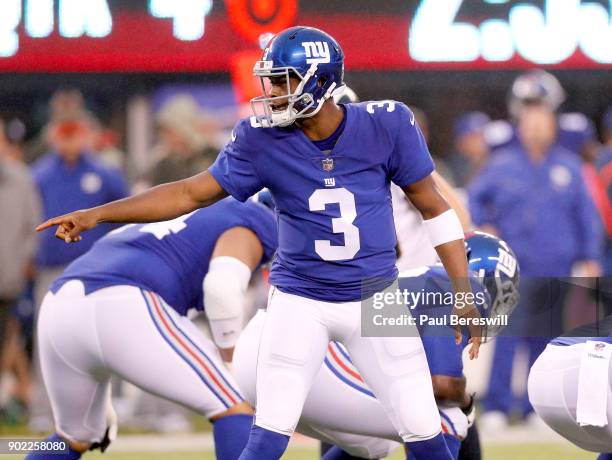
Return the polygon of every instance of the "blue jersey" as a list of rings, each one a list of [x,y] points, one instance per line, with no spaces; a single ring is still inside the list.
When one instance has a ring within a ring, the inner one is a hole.
[[[129,191],[121,172],[105,165],[91,154],[83,153],[76,164],[71,167],[57,154],[52,152],[44,156],[33,165],[32,173],[42,200],[45,219],[68,213],[76,209],[90,208],[126,197]],[[39,245],[35,258],[36,264],[40,267],[58,267],[65,266],[89,250],[93,243],[118,226],[103,223],[90,230],[81,243],[68,245],[62,244],[55,237],[53,232],[43,232],[39,234]]]
[[[579,326],[570,331],[562,336],[553,339],[550,343],[551,345],[564,346],[568,346],[583,343],[589,340],[596,341],[600,341],[612,344],[612,316],[608,316],[597,322]]]
[[[598,260],[602,252],[601,246],[603,239],[601,222],[591,196],[588,191],[581,171],[581,162],[576,156],[557,146],[553,146],[540,163],[534,162],[520,145],[496,153],[468,187],[469,206],[473,222],[479,227],[489,223],[498,229],[499,236],[511,244],[521,266],[521,273],[528,276],[570,276],[573,265],[580,260]]]
[[[404,187],[428,176],[434,168],[427,146],[410,110],[403,104],[392,101],[346,104],[346,127],[332,151],[324,154],[298,127],[261,129],[255,118],[241,120],[232,134],[233,140],[223,149],[210,171],[224,190],[239,200],[244,200],[266,186],[274,196],[279,224],[279,248],[271,270],[270,282],[282,291],[319,300],[338,302],[360,300],[391,284],[397,276],[395,247],[396,239],[391,202],[390,181]]]
[[[455,377],[463,377],[462,351],[467,343],[465,336],[462,345],[455,344],[454,332],[450,327],[418,325],[430,369],[431,375],[441,375]],[[435,265],[428,268],[422,273],[417,276],[401,277],[399,285],[401,290],[407,289],[414,293],[426,292],[433,301],[423,301],[411,311],[413,315],[426,314],[430,317],[439,318],[450,314],[454,306],[451,302],[439,302],[447,298],[451,298],[453,290],[449,277],[443,267],[439,265]],[[477,277],[471,276],[470,280],[476,304],[484,317],[490,303],[490,296]]]
[[[235,227],[244,227],[253,231],[261,242],[264,252],[261,264],[271,259],[277,247],[277,230],[275,215],[264,205],[250,201],[241,204],[230,197],[211,206],[169,221],[148,224],[126,225],[112,232],[97,242],[90,251],[74,261],[52,285],[51,290],[55,293],[67,280],[78,279],[84,282],[86,295],[107,286],[122,285],[135,286],[158,293],[167,304],[184,316],[190,308],[203,310],[203,280],[208,270],[209,262],[217,240],[226,231]]]

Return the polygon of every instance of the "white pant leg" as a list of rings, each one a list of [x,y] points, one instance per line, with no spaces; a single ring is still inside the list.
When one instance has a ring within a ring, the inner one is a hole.
[[[284,293],[277,289],[273,289],[269,301],[265,324],[262,333],[257,362],[256,395],[256,425],[269,430],[288,435],[292,434],[298,422],[305,399],[314,379],[322,364],[329,339],[324,313],[318,301]]]
[[[365,458],[383,458],[397,447],[402,440],[381,405],[358,375],[356,369],[345,354],[347,352],[339,345],[334,343],[329,345],[324,362],[315,379],[305,401],[299,423],[296,428],[298,432],[338,446],[352,455]],[[258,345],[265,321],[266,313],[261,310],[248,324],[240,336],[234,355],[233,370],[239,385],[248,401],[255,402],[256,362]],[[463,439],[467,432],[467,418],[458,408],[440,409],[444,413],[446,432]]]
[[[441,431],[441,422],[433,392],[431,377],[422,341],[415,326],[414,337],[362,337],[361,332],[361,315],[359,302],[357,308],[345,304],[344,311],[338,310],[345,318],[340,325],[347,324],[352,319],[354,323],[353,331],[340,339],[346,347],[355,366],[382,406],[398,433],[405,442],[426,440],[434,437]]]
[[[38,321],[38,346],[43,380],[49,396],[57,430],[64,437],[81,442],[98,442],[102,440],[107,427],[106,418],[110,400],[110,376],[101,357],[95,326],[93,302],[83,296],[82,285],[70,283],[63,288],[60,298],[48,292],[41,305]]]
[[[304,404],[302,414],[295,431],[319,440],[338,446],[352,455],[365,458],[383,458],[390,454],[399,444],[400,439],[379,403],[372,397],[352,388],[333,374],[327,364],[323,364],[318,372]],[[259,344],[267,314],[261,309],[247,325],[241,334],[234,353],[233,371],[241,390],[248,401],[255,403],[257,359]],[[331,359],[328,351],[326,359]]]
[[[157,296],[129,286],[115,286],[84,296],[81,282],[68,282],[54,297],[51,293],[45,303],[39,325],[41,329],[41,358],[45,380],[50,395],[58,429],[69,437],[82,441],[96,441],[104,434],[109,374],[114,373],[147,391],[181,404],[210,418],[242,401],[233,378],[224,366],[215,346],[186,318],[179,315]],[[105,397],[99,396],[106,391]]]
[[[582,354],[584,349],[584,343],[568,346],[548,345],[544,351],[538,358],[531,368],[528,381],[528,389],[529,399],[535,410],[545,423],[562,436],[579,447],[594,452],[612,452],[612,425],[601,427],[588,426],[580,427],[576,421],[576,408],[578,396],[578,379]],[[608,384],[608,419],[612,422],[612,390]]]

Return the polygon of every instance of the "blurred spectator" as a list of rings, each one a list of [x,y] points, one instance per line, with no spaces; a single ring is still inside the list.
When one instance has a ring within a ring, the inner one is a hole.
[[[484,137],[484,128],[490,122],[490,118],[485,114],[481,112],[470,112],[457,119],[454,125],[454,145],[455,151],[449,156],[447,161],[452,172],[456,187],[465,187],[485,164],[489,157],[489,149]]]
[[[28,171],[23,165],[6,158],[2,144],[0,142],[0,214],[6,224],[0,244],[0,363],[3,362],[1,355],[5,345],[5,329],[9,314],[9,309],[19,296],[24,288],[27,277],[27,270],[34,252],[36,243],[36,236],[34,228],[40,220],[40,204],[38,194]]]
[[[603,259],[604,271],[605,276],[612,277],[612,106],[606,112],[602,120],[602,130],[604,145],[597,158],[596,165],[602,186],[605,191],[605,198],[607,198],[604,207],[604,220],[607,234],[605,254]]]
[[[218,153],[218,149],[213,145],[220,129],[212,118],[204,117],[199,107],[192,97],[187,95],[181,95],[173,98],[163,107],[157,115],[157,122],[159,142],[155,149],[154,155],[156,160],[147,177],[149,185],[156,185],[185,178],[205,170],[213,163]]]
[[[490,123],[484,128],[484,137],[491,151],[495,152],[506,147],[515,147],[519,142],[516,122],[523,107],[533,103],[541,103],[554,112],[558,111],[566,98],[565,92],[557,78],[550,73],[536,68],[518,76],[513,83],[508,94],[507,101],[509,120],[497,120]],[[591,161],[597,148],[596,136],[593,122],[584,114],[576,112],[560,113],[557,118],[557,125],[555,142],[560,146],[580,156],[587,161]]]
[[[69,112],[61,116],[55,116],[47,128],[48,138],[51,150],[35,163],[32,169],[35,182],[42,198],[44,219],[63,214],[77,209],[93,207],[127,196],[129,191],[122,175],[119,171],[105,165],[88,150],[91,135],[89,120],[84,112]],[[79,244],[67,245],[56,239],[52,231],[44,232],[39,235],[39,246],[35,259],[37,269],[34,298],[38,308],[51,283],[63,270],[65,266],[88,250],[97,240],[114,227],[109,224],[104,224],[92,230]],[[35,354],[34,362],[35,382],[35,394],[33,395],[31,428],[37,431],[49,429],[51,415],[40,379],[38,365]]]
[[[78,90],[74,89],[62,89],[57,91],[51,96],[48,106],[48,118],[49,122],[43,129],[36,138],[29,142],[26,153],[26,161],[30,163],[34,162],[49,150],[49,135],[48,130],[55,120],[61,119],[71,114],[75,114],[84,112],[84,101],[82,93]]]
[[[119,149],[118,145],[119,141],[119,135],[113,130],[103,125],[101,121],[93,116],[89,116],[91,132],[89,148],[94,153],[107,165],[117,169],[124,169],[126,157],[125,153]]]
[[[581,262],[585,276],[598,276],[600,272],[602,229],[595,207],[583,180],[580,161],[577,157],[554,143],[556,136],[556,119],[552,108],[538,99],[521,106],[517,126],[518,142],[495,154],[469,188],[470,210],[475,224],[485,230],[497,234],[511,245],[517,255],[521,271],[521,306],[522,316],[530,319],[529,325],[514,321],[514,330],[509,329],[516,337],[522,336],[529,347],[529,366],[537,357],[548,339],[542,336],[542,329],[536,330],[532,327],[559,326],[562,318],[554,316],[559,311],[551,311],[550,283],[541,277],[569,277],[575,265]],[[493,411],[481,419],[481,425],[497,426],[505,424],[514,404],[510,385],[514,352],[520,339],[513,337],[499,337],[496,342],[488,394],[483,402],[484,411]],[[525,394],[518,409],[523,417],[528,415],[533,411]],[[557,292],[557,303],[563,300],[563,292]],[[535,312],[541,312],[542,319]]]

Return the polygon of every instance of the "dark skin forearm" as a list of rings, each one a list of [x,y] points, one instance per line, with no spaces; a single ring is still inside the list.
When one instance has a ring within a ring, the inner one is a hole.
[[[461,309],[456,305],[452,313],[462,317],[478,317],[478,311],[474,305],[469,302],[472,291],[468,276],[467,261],[463,238],[438,245],[435,249],[451,281],[455,295],[465,301],[465,305]],[[407,197],[420,212],[424,220],[431,220],[452,208],[448,204],[431,175],[408,186],[403,189]],[[482,333],[480,327],[469,326],[472,346],[469,351],[470,358],[473,359],[478,356],[478,350]],[[455,327],[455,340],[458,345],[461,341],[461,328]]]
[[[207,170],[195,176],[179,181],[161,185],[134,196],[113,202],[94,208],[76,211],[51,219],[37,227],[37,231],[42,231],[57,224],[56,236],[68,243],[82,240],[81,233],[92,228],[101,222],[126,223],[144,223],[168,220],[212,204],[228,195]]]
[[[205,176],[210,174],[206,171],[196,176],[178,181],[160,185],[133,196],[106,204],[92,209],[95,214],[97,222],[128,223],[143,223],[154,222],[172,219],[200,208],[210,205],[227,196],[225,192],[219,186],[215,187],[216,182],[208,184]]]
[[[470,396],[466,391],[466,377],[453,377],[442,375],[432,375],[432,379],[434,394],[437,402],[455,406],[462,408],[467,407],[470,403]]]

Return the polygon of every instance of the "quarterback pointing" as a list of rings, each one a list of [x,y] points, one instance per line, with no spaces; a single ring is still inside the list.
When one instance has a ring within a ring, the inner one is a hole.
[[[57,236],[68,242],[79,240],[81,233],[101,222],[151,222],[173,218],[218,201],[229,194],[242,201],[266,186],[275,200],[279,231],[279,246],[270,274],[271,289],[265,326],[258,354],[256,419],[241,459],[280,459],[298,422],[306,395],[322,363],[330,340],[341,342],[351,354],[353,362],[381,404],[398,433],[417,460],[451,459],[440,429],[440,418],[434,399],[426,357],[420,337],[363,337],[361,333],[361,300],[393,286],[398,274],[395,262],[395,237],[390,194],[391,181],[399,186],[423,216],[428,235],[452,281],[454,291],[465,296],[470,290],[462,229],[458,219],[431,179],[434,165],[411,110],[394,100],[336,106],[331,96],[343,88],[344,56],[339,44],[326,33],[310,27],[294,27],[279,33],[271,40],[253,71],[261,79],[264,95],[251,101],[255,115],[238,123],[229,142],[209,170],[188,179],[158,186],[141,194],[92,209],[78,211],[47,221],[39,230],[58,224]],[[476,358],[480,342],[480,328],[473,326],[469,355]],[[478,310],[472,304],[455,312],[462,316],[478,316]]]

